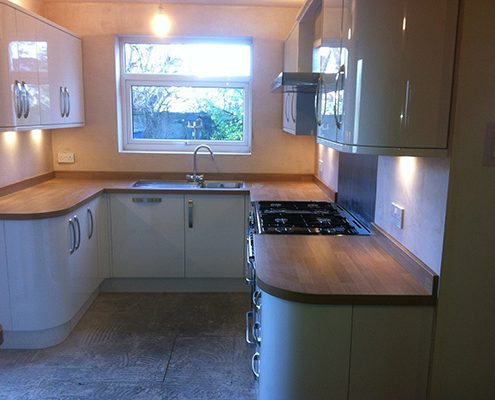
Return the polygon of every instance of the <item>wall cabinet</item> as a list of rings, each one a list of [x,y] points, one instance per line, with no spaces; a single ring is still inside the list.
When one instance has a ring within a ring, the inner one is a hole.
[[[283,130],[288,133],[296,135],[316,135],[316,120],[314,102],[315,88],[308,88],[303,91],[294,89],[288,89],[284,92],[283,115]],[[314,24],[312,20],[310,21],[298,21],[294,26],[284,44],[284,72],[312,72],[312,47],[314,32]]]
[[[111,199],[111,228],[113,268],[112,276],[121,278],[136,277],[146,278],[155,277],[177,278],[184,277],[184,214],[183,195],[112,194]]]
[[[100,223],[95,217],[99,199],[95,199],[65,216],[34,220],[4,220],[10,297],[10,303],[13,331],[40,331],[60,326],[73,318],[98,287],[102,280],[98,272],[98,250],[97,227]]]
[[[0,129],[8,129],[25,130],[37,128],[49,128],[82,126],[84,122],[81,40],[52,23],[4,0],[0,4],[0,113]]]
[[[300,399],[317,400],[322,398],[341,399],[390,399],[419,400],[427,398],[427,381],[433,319],[433,306],[403,306],[325,305],[305,304],[283,300],[262,292],[261,340],[257,362],[259,369],[259,400],[293,400]]]
[[[246,197],[241,195],[233,195],[195,194],[191,195],[173,194],[159,195],[137,194],[112,194],[111,199],[111,223],[113,278],[235,278],[243,276],[243,270],[246,223]]]
[[[314,58],[321,71],[336,75],[321,78],[317,98],[320,105],[319,142],[345,152],[372,154],[442,156],[447,153],[458,8],[458,0],[442,0],[433,2],[426,0],[382,0],[371,2],[364,0],[345,0],[341,2],[322,0],[321,12],[317,22],[316,33],[321,32],[321,38],[316,40],[316,51],[320,55]]]

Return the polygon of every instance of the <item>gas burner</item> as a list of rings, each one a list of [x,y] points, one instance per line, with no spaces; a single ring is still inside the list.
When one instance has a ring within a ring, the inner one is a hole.
[[[369,235],[370,231],[341,206],[335,203],[325,202],[279,202],[261,201],[256,203],[258,230],[261,233],[272,234],[299,234],[322,235]]]

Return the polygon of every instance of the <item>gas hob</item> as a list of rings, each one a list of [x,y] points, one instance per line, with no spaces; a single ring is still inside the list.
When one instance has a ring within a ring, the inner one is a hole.
[[[262,234],[295,234],[318,235],[370,235],[370,231],[357,219],[349,212],[337,203],[323,202],[289,201],[260,201],[255,203],[255,211],[257,231]]]

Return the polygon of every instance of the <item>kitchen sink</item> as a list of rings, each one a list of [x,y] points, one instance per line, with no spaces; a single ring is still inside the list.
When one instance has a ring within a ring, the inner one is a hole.
[[[209,181],[199,182],[177,181],[155,180],[137,180],[132,186],[136,188],[161,189],[199,189],[203,188],[208,189],[236,189],[244,187],[244,182],[236,181]]]
[[[208,188],[215,189],[219,188],[232,189],[243,188],[244,186],[244,182],[236,181],[205,181],[200,184],[201,189],[202,188]]]
[[[180,181],[153,180],[138,180],[131,186],[138,188],[161,189],[194,189],[198,187],[198,183],[194,182]]]

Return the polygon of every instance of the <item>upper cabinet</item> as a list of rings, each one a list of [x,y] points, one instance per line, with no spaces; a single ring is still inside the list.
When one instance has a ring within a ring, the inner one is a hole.
[[[82,126],[84,122],[81,40],[61,28],[14,5],[1,1],[0,7],[0,129],[28,130],[38,128],[50,128]]]
[[[458,10],[458,0],[316,0],[308,3],[317,5],[320,9],[315,25],[315,40],[313,60],[313,69],[323,74],[318,85],[316,100],[319,142],[345,152],[371,154],[438,156],[447,154]]]
[[[283,131],[296,135],[316,135],[316,126],[314,100],[315,89],[313,85],[298,89],[292,86],[285,90],[284,94],[283,113]],[[314,34],[314,20],[310,19],[297,21],[284,44],[284,73],[312,72],[312,53]]]

